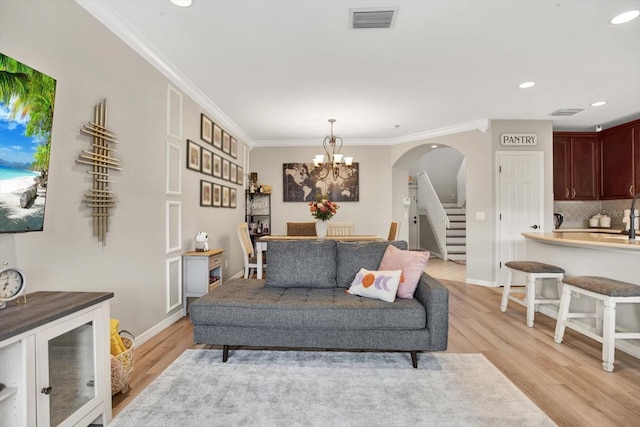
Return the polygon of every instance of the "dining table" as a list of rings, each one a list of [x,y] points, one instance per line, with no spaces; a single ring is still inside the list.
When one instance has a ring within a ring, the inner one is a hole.
[[[333,236],[328,236],[324,238],[320,238],[316,236],[298,236],[276,235],[265,235],[255,240],[257,263],[257,279],[263,279],[263,253],[267,251],[267,246],[268,242],[277,241],[316,240],[330,240],[354,242],[385,241],[386,239],[376,235],[355,235]]]

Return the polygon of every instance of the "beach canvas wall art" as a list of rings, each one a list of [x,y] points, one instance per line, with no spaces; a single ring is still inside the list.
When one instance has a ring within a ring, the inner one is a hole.
[[[56,80],[26,65],[15,59],[0,53],[0,233],[11,233],[43,230],[51,145],[51,136],[55,96]]]

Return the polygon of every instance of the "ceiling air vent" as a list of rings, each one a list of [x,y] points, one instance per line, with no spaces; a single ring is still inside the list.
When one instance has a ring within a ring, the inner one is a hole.
[[[560,109],[551,113],[551,116],[571,116],[580,112],[584,110],[582,109]]]
[[[398,10],[397,6],[388,8],[376,8],[354,9],[350,9],[351,28],[357,29],[370,28],[392,28],[395,20],[395,16]]]

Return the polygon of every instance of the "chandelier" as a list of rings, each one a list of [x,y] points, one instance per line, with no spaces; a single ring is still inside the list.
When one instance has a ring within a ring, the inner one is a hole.
[[[324,180],[331,175],[335,181],[338,177],[345,179],[351,177],[353,173],[352,167],[353,157],[345,157],[340,153],[343,143],[343,139],[333,134],[333,124],[337,121],[334,119],[328,119],[331,127],[331,131],[330,135],[325,137],[323,141],[324,154],[315,155],[313,161],[315,168],[314,173],[318,180]]]

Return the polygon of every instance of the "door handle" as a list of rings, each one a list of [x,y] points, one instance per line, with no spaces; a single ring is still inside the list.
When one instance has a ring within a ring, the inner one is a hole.
[[[633,192],[633,184],[631,184],[629,188],[629,193],[632,197],[634,195]]]
[[[575,188],[573,188],[572,193],[572,198],[575,198],[576,194],[576,192]]]
[[[46,394],[44,395],[49,395],[51,392],[53,387],[49,386],[41,389],[41,393]]]
[[[531,226],[529,227],[535,230],[539,228],[539,226],[535,224]]]
[[[565,197],[568,198],[569,196],[569,190],[567,187],[565,190]]]

